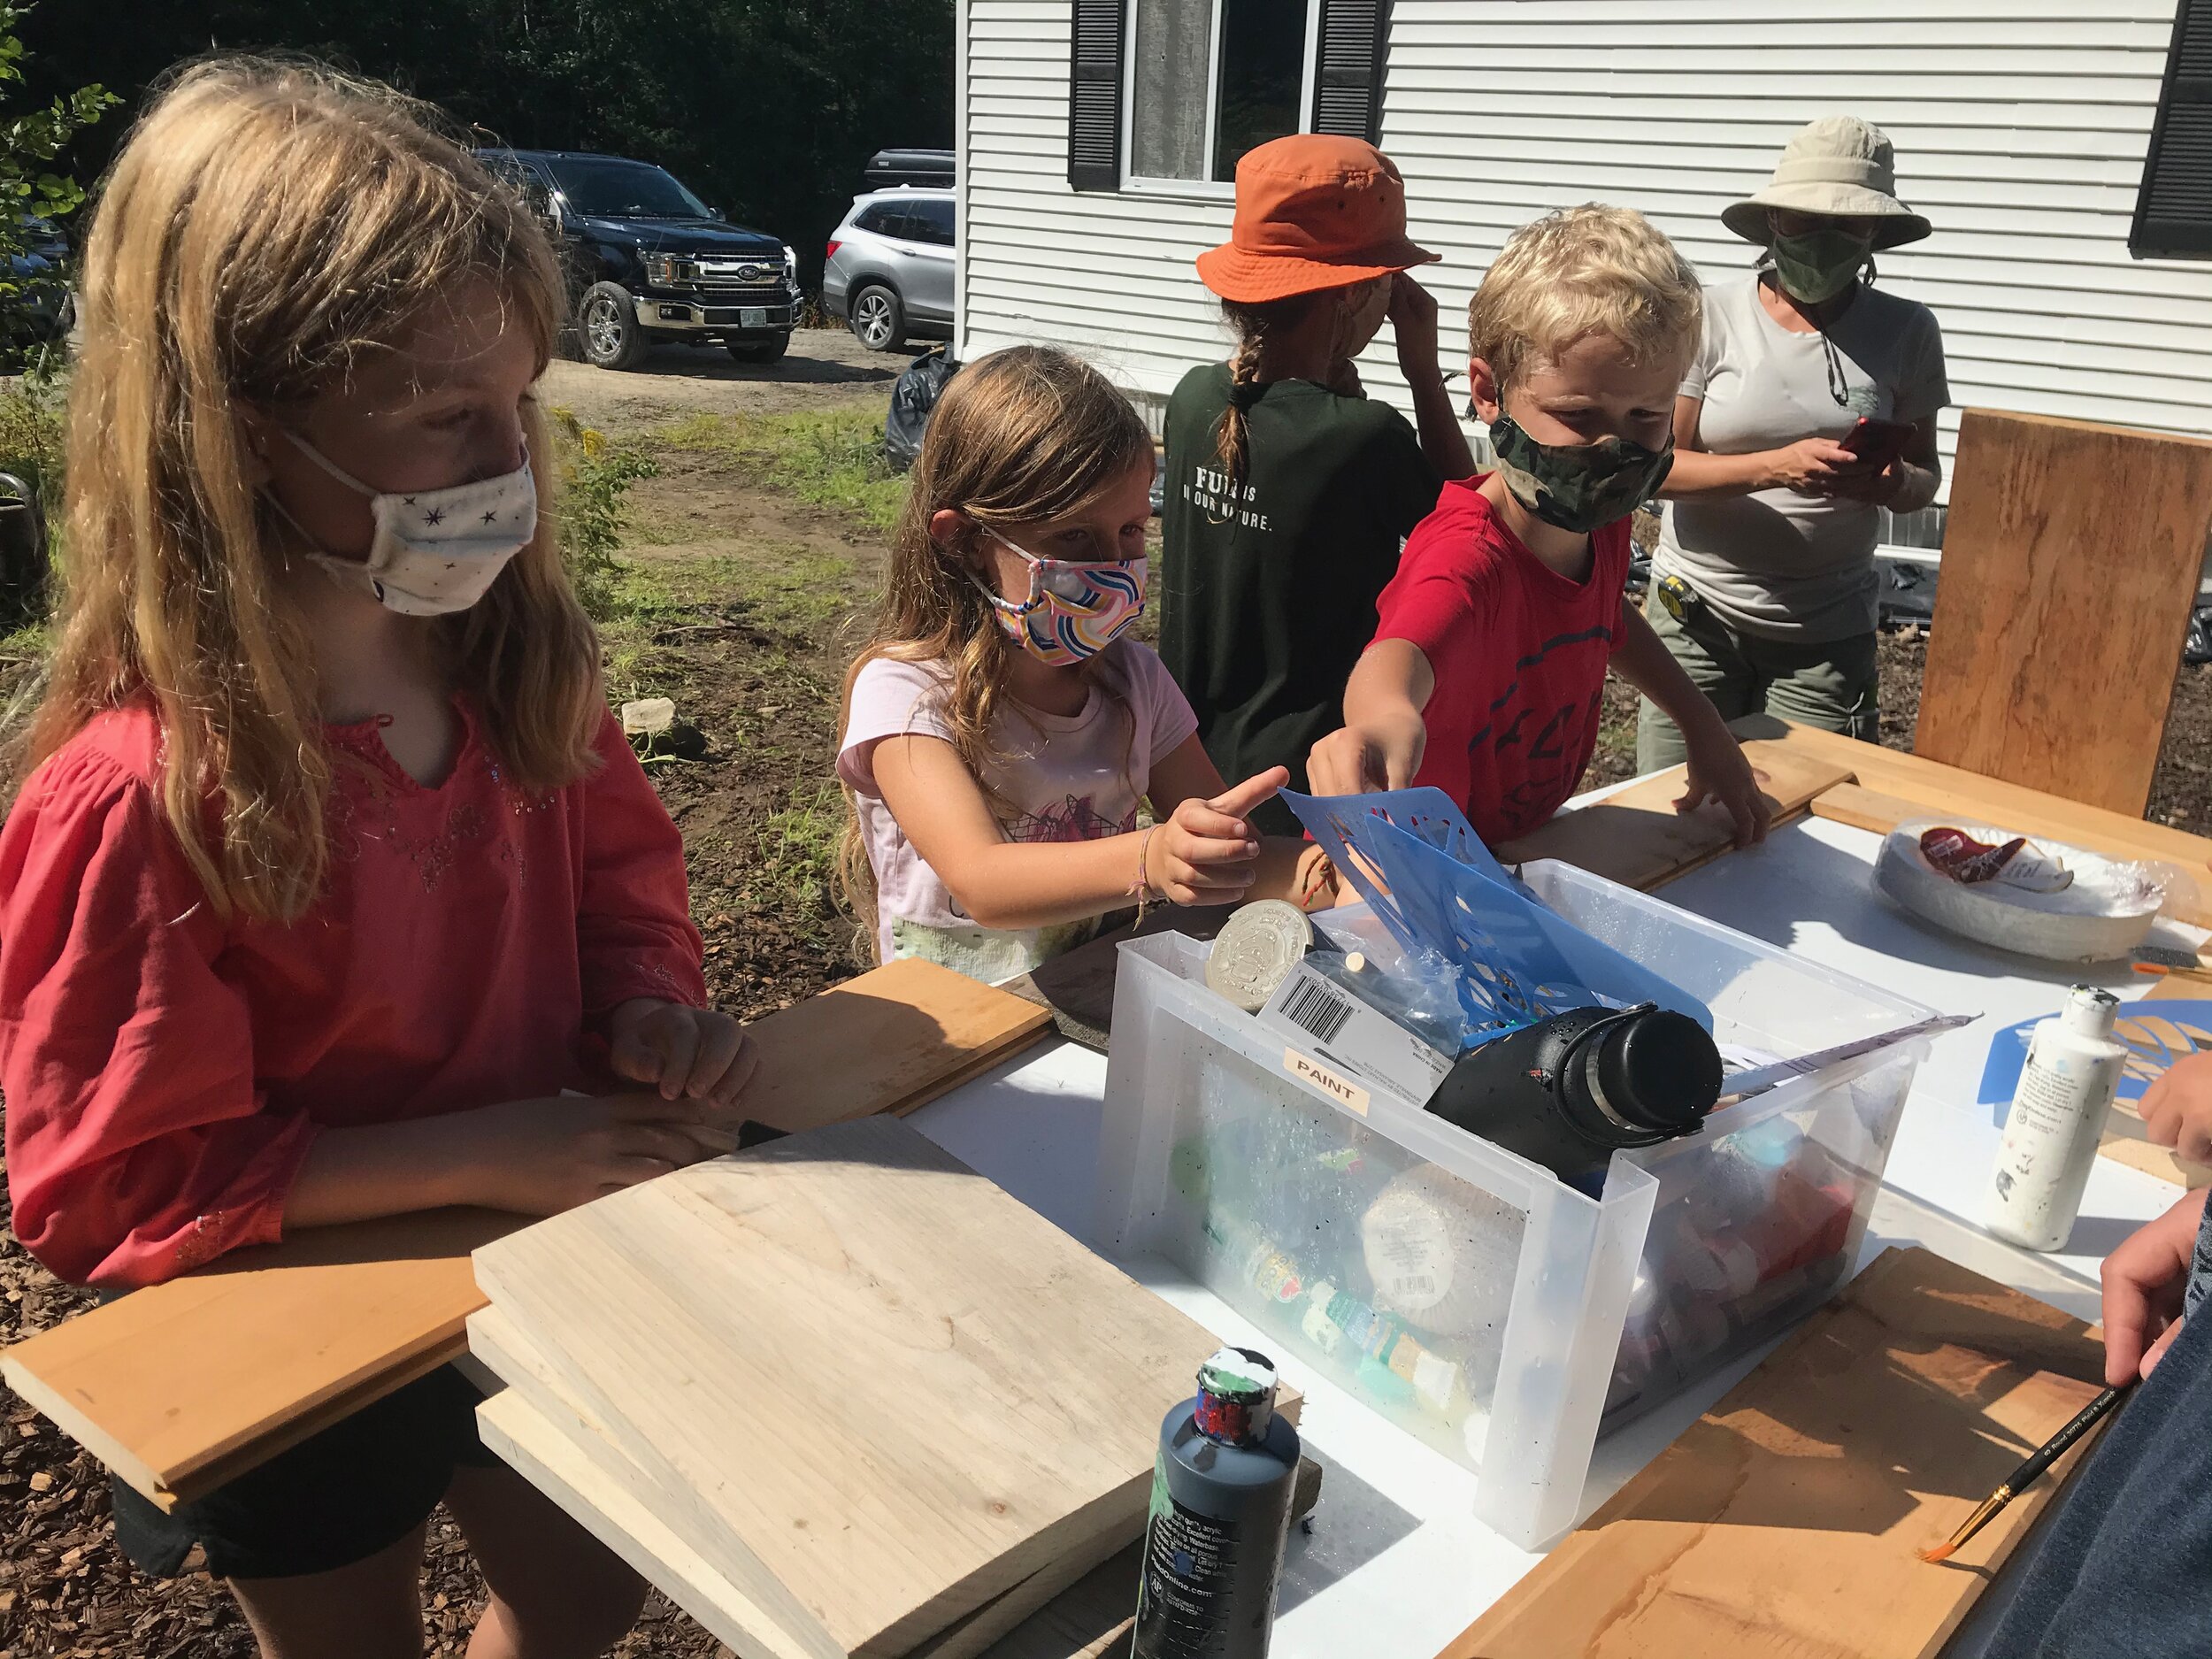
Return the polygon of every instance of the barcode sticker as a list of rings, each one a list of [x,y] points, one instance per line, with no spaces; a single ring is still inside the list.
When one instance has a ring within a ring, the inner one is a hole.
[[[1365,1086],[1378,1085],[1417,1106],[1428,1101],[1450,1069],[1452,1060],[1366,1002],[1360,990],[1319,972],[1310,960],[1295,965],[1259,1014],[1258,1020],[1294,1044],[1298,1064],[1285,1068],[1360,1113],[1367,1110]]]
[[[1285,1002],[1283,1010],[1289,1019],[1325,1044],[1337,1037],[1354,1011],[1353,1004],[1317,978],[1306,978],[1294,987]]]

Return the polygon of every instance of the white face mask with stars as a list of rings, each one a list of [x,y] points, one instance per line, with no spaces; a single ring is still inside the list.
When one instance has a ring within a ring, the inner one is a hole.
[[[460,486],[403,495],[377,492],[341,469],[300,435],[286,430],[289,442],[334,479],[369,497],[376,530],[365,562],[315,552],[315,561],[341,579],[365,584],[386,608],[410,616],[438,616],[466,611],[480,601],[513,556],[530,542],[536,532],[537,495],[528,459],[515,472]]]

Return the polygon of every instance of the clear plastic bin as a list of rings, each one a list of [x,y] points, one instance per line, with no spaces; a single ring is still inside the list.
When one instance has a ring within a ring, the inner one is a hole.
[[[1713,1114],[1699,1136],[1615,1157],[1601,1200],[1379,1087],[1356,1110],[1292,1071],[1294,1050],[1204,985],[1205,944],[1166,933],[1122,945],[1102,1141],[1094,1241],[1110,1254],[1164,1256],[1379,1412],[1479,1473],[1479,1518],[1519,1546],[1535,1548],[1572,1526],[1596,1435],[1778,1333],[1829,1296],[1856,1253],[1924,1041],[1843,1062]],[[1665,975],[1711,1006],[1717,1039],[1790,1057],[1907,1025],[1933,1011],[1567,865],[1540,862],[1522,871],[1535,893],[1579,927]]]

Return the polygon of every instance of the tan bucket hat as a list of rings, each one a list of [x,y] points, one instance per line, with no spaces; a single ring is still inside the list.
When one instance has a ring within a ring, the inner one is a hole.
[[[1893,144],[1880,128],[1853,116],[1832,116],[1813,120],[1791,137],[1767,187],[1724,210],[1721,218],[1726,228],[1746,240],[1763,245],[1769,242],[1768,210],[1776,208],[1811,214],[1877,220],[1873,248],[1878,251],[1923,239],[1932,234],[1930,221],[1897,200]]]

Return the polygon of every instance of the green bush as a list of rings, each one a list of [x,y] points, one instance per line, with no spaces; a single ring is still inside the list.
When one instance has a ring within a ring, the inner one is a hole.
[[[65,424],[65,382],[60,375],[28,374],[0,382],[0,470],[21,473],[39,492],[50,521],[61,504]]]
[[[558,450],[558,515],[563,557],[570,579],[588,614],[603,622],[614,613],[623,565],[617,556],[630,516],[626,495],[635,480],[657,473],[656,463],[635,449],[611,444],[599,430],[586,426],[565,407],[550,410]]]

